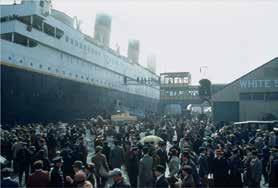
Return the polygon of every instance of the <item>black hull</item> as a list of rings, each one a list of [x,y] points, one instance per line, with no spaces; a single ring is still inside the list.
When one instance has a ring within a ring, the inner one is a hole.
[[[30,71],[8,66],[1,64],[1,124],[10,123],[48,122],[63,121],[71,121],[77,119],[89,118],[100,114],[108,116],[114,112],[116,106],[117,100],[120,101],[121,106],[126,107],[130,111],[143,113],[147,111],[156,112],[159,100],[131,94],[111,89],[96,86],[53,76]]]

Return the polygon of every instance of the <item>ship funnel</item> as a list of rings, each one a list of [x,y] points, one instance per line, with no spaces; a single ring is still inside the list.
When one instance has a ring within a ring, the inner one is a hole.
[[[110,43],[111,24],[111,17],[105,14],[97,14],[96,17],[94,32],[94,36],[95,40],[106,47],[109,47]]]
[[[148,68],[151,72],[156,73],[156,56],[153,54],[151,54],[147,56],[147,70]]]
[[[129,40],[128,47],[128,59],[133,63],[137,63],[138,65],[139,61],[139,55],[140,45],[139,40]]]

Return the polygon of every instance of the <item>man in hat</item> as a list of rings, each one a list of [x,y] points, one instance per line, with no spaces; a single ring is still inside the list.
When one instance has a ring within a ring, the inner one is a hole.
[[[149,151],[150,152],[148,147],[144,147],[143,150],[144,155],[141,159],[139,163],[139,186],[142,187],[151,187],[153,182],[153,158],[149,155]]]
[[[24,148],[22,141],[24,139],[15,137],[14,139],[15,143],[13,144],[11,149],[13,154],[13,169],[15,174],[19,173],[18,172],[18,168],[19,158],[17,155],[19,150]]]
[[[120,143],[119,141],[115,141],[115,143],[114,141],[115,147],[111,149],[110,154],[110,160],[109,160],[111,164],[112,169],[117,168],[121,168],[122,165],[124,161],[124,152],[122,147],[120,147]]]
[[[181,161],[182,165],[187,165],[191,166],[192,170],[192,174],[195,184],[195,185],[199,185],[200,184],[200,180],[196,165],[193,160],[192,160],[190,155],[190,151],[184,151],[182,155],[182,163]]]
[[[86,178],[86,175],[84,171],[83,172],[84,165],[83,167],[83,162],[81,161],[75,161],[72,166],[75,173],[73,180],[70,176],[66,176],[66,179],[69,183],[74,185],[77,186],[85,182]]]
[[[260,183],[262,174],[262,161],[258,158],[258,154],[256,150],[253,150],[252,153],[252,159],[250,163],[250,174],[251,172],[250,177],[249,186],[252,187],[260,187]]]
[[[156,177],[155,186],[155,188],[168,188],[169,186],[169,184],[166,178],[165,177],[165,170],[164,166],[160,165],[157,165],[155,169],[154,168],[154,173]]]
[[[80,137],[78,147],[78,151],[80,159],[83,163],[84,164],[86,163],[88,154],[88,150],[83,137]]]
[[[58,156],[53,159],[54,166],[50,173],[50,184],[54,187],[64,187],[64,178],[63,173],[61,169],[63,165],[63,162],[62,157]]]
[[[8,168],[4,168],[3,170],[2,168],[1,175],[2,173],[1,186],[2,188],[11,187],[15,188],[19,187],[18,183],[15,181],[11,179],[12,169]]]
[[[22,148],[18,150],[17,157],[18,165],[18,169],[19,175],[18,173],[19,179],[19,183],[20,187],[22,185],[22,181],[23,173],[25,173],[25,182],[27,182],[29,174],[29,170],[31,161],[31,154],[27,148],[27,144],[26,142],[22,142],[23,147]]]
[[[108,141],[107,140],[103,142],[103,149],[102,153],[106,156],[106,159],[109,159],[111,150],[110,146],[108,145]],[[108,160],[108,163],[110,166],[109,162]]]
[[[131,186],[133,187],[137,187],[137,181],[139,166],[139,151],[138,147],[134,147],[136,146],[132,147],[127,156],[127,171]]]
[[[122,171],[118,168],[113,169],[112,172],[111,170],[109,174],[113,179],[114,183],[111,188],[130,188],[131,186],[127,183],[122,175]]]
[[[171,155],[172,156],[170,161],[169,162],[168,167],[169,165],[169,176],[172,177],[178,174],[179,171],[180,159],[179,159],[177,150],[173,149],[172,148]]]
[[[184,165],[181,170],[182,179],[182,183],[181,187],[195,187],[194,178],[193,180],[192,171],[192,167],[188,165]]]
[[[278,177],[277,179],[278,175],[278,149],[276,148],[272,148],[271,151],[271,155],[269,161],[269,167],[268,171],[269,175],[269,187],[278,187]]]
[[[232,155],[229,159],[230,175],[229,179],[230,181],[230,186],[235,187],[242,187],[243,185],[242,179],[241,178],[241,174],[243,170],[243,165],[239,155],[239,150],[236,148],[232,150]]]
[[[212,171],[214,179],[214,183],[215,187],[224,187],[228,186],[227,181],[228,183],[228,165],[227,161],[223,156],[223,154],[222,149],[216,149],[216,157],[213,161]]]
[[[166,168],[166,164],[168,159],[168,157],[166,149],[166,142],[164,141],[160,141],[159,144],[159,148],[158,146],[157,152],[156,152],[160,159],[160,164]]]
[[[109,172],[109,168],[107,160],[104,154],[102,154],[103,148],[100,146],[98,146],[96,147],[95,156],[92,157],[91,162],[95,164],[96,166],[96,175],[98,186],[105,185],[105,183],[107,179],[107,173]]]
[[[44,138],[40,138],[39,142],[39,146],[40,150],[41,150],[45,151],[43,152],[43,156],[44,158],[48,158],[48,148],[46,144],[46,142]]]
[[[93,163],[88,163],[87,165],[86,163],[85,170],[84,168],[86,175],[87,182],[88,180],[92,185],[93,187],[97,187],[97,185],[95,173],[95,164]]]
[[[201,147],[199,148],[200,154],[200,155],[198,159],[199,169],[200,182],[202,187],[206,187],[207,183],[207,179],[209,171],[208,162],[208,158],[206,154],[206,149],[205,147]]]

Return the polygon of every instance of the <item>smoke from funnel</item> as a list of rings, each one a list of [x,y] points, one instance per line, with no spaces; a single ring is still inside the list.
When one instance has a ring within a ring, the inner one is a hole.
[[[128,47],[128,59],[130,59],[132,63],[137,63],[138,65],[139,61],[139,57],[140,45],[139,40],[129,40]]]
[[[109,47],[110,45],[110,40],[111,28],[111,24],[112,20],[110,16],[105,14],[97,14],[96,17],[94,32],[94,36],[95,40],[102,44],[106,47]]]

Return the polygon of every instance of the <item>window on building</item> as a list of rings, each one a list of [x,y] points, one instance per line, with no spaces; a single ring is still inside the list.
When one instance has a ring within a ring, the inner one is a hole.
[[[51,67],[48,67],[49,72],[51,69]]]
[[[60,39],[64,34],[64,33],[65,32],[60,29],[56,28],[56,38]]]
[[[71,44],[73,45],[74,43],[73,44],[73,39],[70,39]]]
[[[240,100],[252,100],[252,94],[250,93],[240,93]]]
[[[46,23],[44,23],[44,33],[48,34],[47,35],[55,37],[55,28],[52,26]]]
[[[19,21],[27,25],[31,25],[31,16],[21,16],[17,18]]]
[[[9,41],[12,41],[12,33],[5,33],[0,35],[1,39]]]
[[[253,93],[253,98],[251,99],[256,100],[264,100],[265,94],[263,93]]]
[[[37,42],[31,39],[29,39],[29,47],[35,47],[39,44]]]
[[[42,18],[39,16],[33,16],[33,27],[38,30],[41,31],[42,31],[43,18]]]
[[[272,92],[270,93],[266,93],[266,97],[265,95],[266,100],[278,100],[278,92]]]
[[[69,37],[67,35],[65,38],[66,43],[67,42],[69,41]]]
[[[27,37],[24,36],[20,34],[16,33],[14,33],[14,42],[21,45],[27,46]]]
[[[40,2],[40,7],[44,7],[44,1],[42,0]]]
[[[40,63],[39,68],[42,68],[44,66],[41,64]]]

